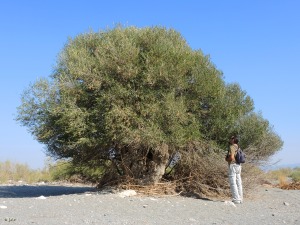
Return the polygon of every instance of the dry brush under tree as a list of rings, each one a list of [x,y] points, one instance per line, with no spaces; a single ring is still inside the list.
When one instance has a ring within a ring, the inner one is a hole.
[[[54,157],[71,159],[74,165],[82,165],[88,168],[102,168],[103,173],[99,179],[100,184],[116,184],[130,181],[137,184],[148,185],[155,184],[163,178],[172,181],[183,181],[177,183],[177,189],[191,191],[195,190],[204,193],[208,190],[220,191],[226,189],[226,164],[223,159],[226,152],[228,136],[238,134],[241,140],[241,145],[248,155],[248,161],[255,163],[265,160],[281,148],[282,142],[279,136],[275,134],[267,120],[255,112],[252,99],[236,84],[226,84],[222,74],[202,51],[192,49],[177,31],[160,27],[142,28],[119,26],[108,30],[82,34],[68,41],[59,56],[56,68],[49,78],[42,78],[31,85],[22,95],[22,103],[18,109],[17,119],[22,125],[27,127],[33,136],[41,143],[45,144],[48,153]],[[181,158],[170,172],[169,162],[176,153]]]

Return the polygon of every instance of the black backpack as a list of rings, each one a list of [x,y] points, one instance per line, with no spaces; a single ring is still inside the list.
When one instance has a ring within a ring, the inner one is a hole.
[[[235,155],[235,160],[237,164],[245,163],[246,157],[245,153],[244,153],[240,147],[238,147],[238,148]]]

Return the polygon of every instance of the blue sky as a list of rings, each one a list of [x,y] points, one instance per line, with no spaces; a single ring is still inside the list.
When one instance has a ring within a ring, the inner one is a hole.
[[[47,77],[51,74],[56,63],[57,56],[62,49],[68,38],[91,30],[97,31],[113,27],[118,24],[141,27],[152,26],[162,26],[174,29],[181,33],[193,49],[201,49],[204,53],[209,55],[217,68],[223,71],[226,83],[237,82],[253,98],[256,112],[260,112],[274,126],[274,130],[280,135],[284,142],[283,150],[274,156],[274,160],[281,160],[279,164],[284,164],[300,163],[300,121],[298,117],[300,113],[299,99],[300,95],[300,53],[300,2],[288,0],[242,1],[235,0],[221,1],[204,1],[200,0],[188,1],[141,1],[98,1],[87,0],[83,1],[49,0],[42,1],[34,0],[0,1],[0,70],[1,78],[0,99],[1,103],[0,118],[0,161],[10,160],[14,162],[26,163],[33,168],[42,168],[45,160],[44,147],[37,143],[24,127],[19,126],[14,119],[16,114],[16,108],[20,103],[21,92],[39,77]]]

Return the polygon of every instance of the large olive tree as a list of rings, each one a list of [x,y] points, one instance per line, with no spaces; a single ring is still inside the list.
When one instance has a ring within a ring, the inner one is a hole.
[[[70,158],[76,163],[82,163],[88,166],[105,167],[104,171],[115,179],[120,177],[131,178],[146,183],[155,183],[163,176],[170,156],[177,152],[185,153],[190,146],[205,146],[205,152],[214,151],[223,156],[228,136],[239,131],[246,135],[255,133],[258,126],[252,126],[253,102],[237,84],[225,84],[222,74],[201,51],[191,49],[180,34],[174,30],[157,27],[149,28],[118,27],[105,31],[85,33],[69,40],[59,56],[56,69],[49,79],[38,80],[24,92],[21,105],[18,109],[18,120],[25,125],[38,141],[46,145],[48,153],[58,158]],[[262,132],[274,136],[272,132],[266,133],[269,129],[268,125],[260,126],[265,121],[255,120]],[[270,156],[282,146],[280,144],[267,149],[266,155]],[[256,142],[244,143],[253,147],[261,145],[260,139],[256,138]],[[276,137],[277,143],[281,143],[280,138]]]

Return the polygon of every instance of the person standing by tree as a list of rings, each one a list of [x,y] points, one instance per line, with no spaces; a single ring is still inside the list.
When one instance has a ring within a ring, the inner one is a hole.
[[[231,193],[232,195],[232,199],[233,203],[237,204],[241,204],[243,200],[242,180],[241,177],[241,165],[236,163],[235,156],[237,151],[239,147],[238,143],[239,141],[237,137],[236,136],[232,136],[229,141],[230,144],[226,158],[226,160],[228,163],[228,171],[230,186]]]

